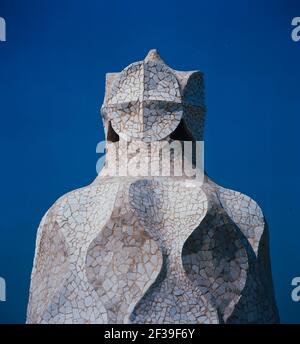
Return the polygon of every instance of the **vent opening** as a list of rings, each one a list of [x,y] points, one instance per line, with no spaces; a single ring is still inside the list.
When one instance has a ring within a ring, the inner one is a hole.
[[[116,133],[111,124],[111,122],[110,120],[108,124],[107,135],[107,141],[112,142],[119,142],[119,135]]]
[[[183,119],[182,118],[179,124],[173,133],[171,133],[170,137],[172,140],[187,141],[194,141],[194,139],[192,135],[189,131]]]

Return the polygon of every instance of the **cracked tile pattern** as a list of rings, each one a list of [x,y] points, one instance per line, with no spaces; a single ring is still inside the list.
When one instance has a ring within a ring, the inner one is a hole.
[[[279,321],[273,290],[269,254],[267,225],[261,210],[255,201],[239,192],[223,188],[215,183],[206,175],[203,182],[188,176],[150,177],[127,176],[119,177],[109,175],[115,164],[121,164],[128,159],[130,168],[134,168],[136,162],[150,159],[147,153],[133,151],[129,158],[121,153],[116,161],[107,154],[108,162],[93,183],[86,187],[71,192],[58,199],[44,216],[38,229],[27,316],[27,323],[158,323],[193,324],[232,323],[275,323]],[[139,142],[180,142],[184,139],[176,137],[177,128],[181,126],[192,140],[202,140],[205,115],[203,74],[197,71],[187,72],[176,71],[166,65],[155,50],[151,50],[143,61],[132,64],[119,73],[108,73],[106,80],[106,92],[104,102],[101,110],[107,141],[115,141],[116,146],[123,141],[136,143],[138,148]],[[177,151],[173,156],[175,166],[179,158]]]
[[[201,72],[182,72],[176,71],[167,66],[155,50],[151,50],[143,61],[134,63],[125,68],[121,73],[109,73],[107,76],[107,91],[102,109],[102,113],[106,126],[109,121],[116,133],[125,140],[140,140],[146,142],[151,142],[167,138],[176,128],[179,124],[182,117],[196,140],[201,140],[203,135],[204,117],[204,93],[203,76]]]

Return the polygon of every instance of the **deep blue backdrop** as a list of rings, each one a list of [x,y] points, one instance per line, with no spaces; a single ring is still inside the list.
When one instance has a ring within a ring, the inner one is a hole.
[[[291,19],[300,15],[300,1],[268,1],[153,1],[37,1],[0,0],[0,15],[7,20],[7,43],[0,42],[1,196],[0,276],[5,277],[7,282],[7,302],[0,302],[0,323],[24,323],[37,227],[44,213],[57,198],[68,191],[89,184],[96,176],[95,166],[98,157],[95,151],[96,143],[104,137],[99,112],[104,93],[105,72],[119,71],[130,63],[142,59],[150,48],[157,48],[167,63],[174,68],[184,70],[200,69],[205,73],[207,114],[206,131],[206,171],[221,185],[243,192],[254,198],[262,207],[269,223],[273,274],[276,294],[282,322],[300,322],[300,304],[291,300],[291,278],[300,275],[299,193],[300,189],[299,169],[300,59],[300,42],[296,43],[291,40]]]

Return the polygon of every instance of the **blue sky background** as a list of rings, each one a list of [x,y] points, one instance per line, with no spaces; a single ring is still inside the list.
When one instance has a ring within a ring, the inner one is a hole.
[[[119,71],[132,62],[143,59],[150,48],[157,48],[168,65],[176,69],[185,70],[199,69],[205,72],[207,116],[205,142],[205,164],[207,172],[219,184],[242,192],[254,198],[261,205],[269,224],[273,275],[277,301],[282,322],[300,322],[300,302],[296,303],[291,300],[291,279],[300,275],[300,239],[299,216],[300,166],[299,162],[300,94],[300,42],[296,43],[291,40],[291,19],[300,15],[300,2],[296,0],[248,1],[156,1],[76,1],[0,0],[0,16],[7,20],[7,43],[0,42],[0,126],[1,176],[0,275],[7,281],[7,302],[0,302],[0,323],[24,323],[37,227],[44,213],[58,197],[71,190],[89,184],[96,176],[95,164],[99,156],[95,153],[96,144],[104,137],[99,112],[104,93],[105,72]]]

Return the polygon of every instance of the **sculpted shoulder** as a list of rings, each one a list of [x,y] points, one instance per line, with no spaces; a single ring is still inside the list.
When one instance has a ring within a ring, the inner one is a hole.
[[[215,189],[220,203],[231,219],[241,230],[250,243],[257,256],[259,244],[265,229],[265,221],[263,213],[257,202],[252,199],[248,196],[239,192],[232,190],[224,188],[216,184],[213,185]]]
[[[114,197],[117,191],[118,186],[117,183],[104,183],[93,183],[87,186],[69,192],[58,198],[45,214],[40,224],[40,228],[49,223],[55,224],[59,227],[63,227],[67,223],[75,229],[76,226],[84,223],[89,213],[93,212],[97,208],[103,208],[103,205],[109,197]]]

